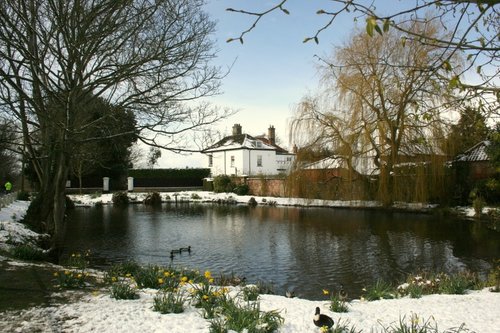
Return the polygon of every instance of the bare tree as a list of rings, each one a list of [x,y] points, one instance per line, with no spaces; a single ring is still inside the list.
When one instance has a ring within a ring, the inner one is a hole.
[[[458,53],[465,53],[466,60],[465,65],[452,76],[449,76],[449,86],[460,90],[461,94],[456,95],[461,101],[472,100],[486,106],[486,111],[498,114],[500,97],[499,79],[500,71],[499,61],[500,43],[498,36],[500,32],[500,2],[496,0],[427,0],[401,1],[392,9],[381,10],[383,0],[333,0],[324,2],[323,7],[315,9],[318,16],[319,27],[316,32],[305,38],[304,42],[312,41],[319,43],[321,35],[325,30],[335,27],[336,20],[343,16],[350,16],[356,21],[365,20],[367,35],[384,34],[391,30],[399,30],[402,44],[411,41],[434,47],[442,52],[431,67],[437,72],[443,69],[452,70],[451,58]],[[245,35],[257,27],[259,21],[272,12],[280,11],[288,16],[293,9],[293,4],[286,0],[280,0],[261,11],[254,11],[250,9],[229,8],[226,10],[251,16],[253,21],[248,28],[239,35],[228,40],[242,42]],[[431,36],[409,29],[408,22],[433,23],[449,32],[438,37]]]
[[[40,184],[40,192],[27,214],[36,217],[33,224],[57,237],[62,235],[64,211],[64,190],[73,150],[82,143],[98,140],[109,140],[126,133],[101,134],[95,137],[81,137],[86,128],[114,116],[109,113],[97,120],[91,118],[85,107],[96,98],[102,98],[114,106],[133,111],[137,122],[136,131],[149,134],[138,138],[147,143],[176,151],[191,150],[185,138],[188,131],[212,124],[231,113],[195,103],[200,98],[218,93],[221,70],[209,65],[214,56],[212,36],[214,24],[202,9],[204,0],[158,0],[154,1],[104,0],[100,1],[84,0],[5,0],[0,3],[0,90],[1,112],[15,117],[22,132],[27,155],[34,167]],[[164,142],[157,141],[160,136],[167,138]]]
[[[387,204],[392,203],[392,186],[391,175],[396,164],[401,162],[402,152],[409,153],[424,149],[431,152],[435,145],[430,139],[434,128],[440,129],[443,120],[440,115],[449,93],[446,77],[447,71],[437,73],[429,68],[440,55],[440,50],[434,46],[417,43],[411,43],[403,47],[400,42],[401,31],[393,30],[381,36],[369,36],[363,32],[358,32],[348,44],[337,50],[331,58],[324,61],[321,68],[324,89],[314,96],[306,96],[299,105],[292,126],[292,131],[295,141],[302,141],[318,149],[333,150],[353,172],[360,158],[371,160],[379,176],[379,197]],[[435,24],[414,23],[406,30],[431,36],[439,37],[439,31]]]

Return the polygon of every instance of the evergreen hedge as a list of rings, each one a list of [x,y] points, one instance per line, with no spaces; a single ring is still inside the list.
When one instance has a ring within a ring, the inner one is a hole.
[[[129,169],[128,176],[134,178],[134,186],[139,187],[176,187],[203,186],[203,179],[210,175],[210,169],[206,168],[191,168],[187,169]]]

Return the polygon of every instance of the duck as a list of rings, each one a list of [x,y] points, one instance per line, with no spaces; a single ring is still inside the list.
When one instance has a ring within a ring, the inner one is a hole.
[[[187,246],[189,247],[181,248],[178,250],[182,253],[184,251],[188,251],[186,252],[191,253],[191,246]]]
[[[288,298],[294,298],[295,296],[295,294],[293,290],[286,290],[285,292],[285,296]]]
[[[338,293],[340,300],[345,301],[347,299],[348,295],[346,291],[345,292],[344,287],[341,283],[340,288],[339,293]]]
[[[315,315],[313,320],[314,324],[318,327],[322,327],[327,326],[325,327],[330,328],[333,326],[334,322],[332,318],[326,315],[322,314],[320,314],[320,308],[318,307],[316,307]]]

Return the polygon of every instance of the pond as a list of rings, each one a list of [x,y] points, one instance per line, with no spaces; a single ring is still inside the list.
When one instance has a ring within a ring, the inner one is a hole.
[[[287,290],[294,290],[296,295],[310,299],[323,299],[322,288],[337,290],[342,284],[351,298],[359,297],[362,288],[381,279],[394,282],[399,281],[407,274],[423,270],[452,273],[466,269],[485,275],[494,259],[500,258],[500,232],[485,227],[484,223],[423,214],[366,210],[257,206],[236,205],[232,206],[204,204],[165,204],[156,208],[139,204],[122,208],[107,206],[74,209],[69,215],[64,250],[66,254],[91,249],[94,265],[101,268],[120,262],[133,260],[145,264],[157,264],[211,271],[214,275],[220,273],[244,276],[249,284],[261,281],[274,284],[275,293],[282,294]],[[183,252],[170,259],[170,250],[192,246],[191,253]]]

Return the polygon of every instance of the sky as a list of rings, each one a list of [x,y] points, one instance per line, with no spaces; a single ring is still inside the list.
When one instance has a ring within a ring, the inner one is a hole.
[[[283,148],[291,149],[293,142],[289,142],[289,123],[293,115],[294,106],[309,92],[314,91],[318,83],[315,55],[324,56],[331,53],[334,46],[342,45],[353,25],[352,17],[347,17],[320,35],[319,45],[313,42],[303,43],[304,38],[309,37],[315,33],[327,19],[316,14],[327,2],[323,0],[290,0],[286,7],[290,12],[289,16],[279,11],[262,18],[255,29],[245,36],[243,45],[238,40],[227,44],[226,39],[238,37],[253,24],[253,17],[225,10],[228,8],[245,9],[258,11],[272,6],[277,1],[258,1],[250,2],[230,0],[209,0],[206,6],[206,11],[217,23],[215,36],[218,56],[214,64],[231,70],[222,82],[222,94],[208,100],[215,105],[238,110],[237,114],[220,122],[217,127],[223,134],[230,135],[233,124],[241,124],[243,133],[254,135],[266,134],[270,124],[275,127],[278,140]],[[158,166],[167,168],[206,167],[208,159],[203,155],[180,156],[163,151]]]

